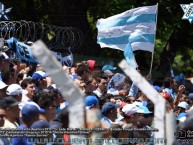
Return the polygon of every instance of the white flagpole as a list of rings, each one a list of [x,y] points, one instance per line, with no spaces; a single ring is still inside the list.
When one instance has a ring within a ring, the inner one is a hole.
[[[152,52],[152,56],[151,61],[150,70],[149,74],[153,73],[152,72],[153,60],[154,56],[154,52]],[[156,19],[156,31],[157,29],[157,23],[158,9],[158,4],[157,2],[157,6]],[[155,49],[156,34],[155,32],[154,46]]]

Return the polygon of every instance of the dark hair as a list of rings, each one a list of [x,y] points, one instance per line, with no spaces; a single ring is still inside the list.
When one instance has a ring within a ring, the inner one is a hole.
[[[11,77],[14,77],[14,72],[10,71],[3,72],[2,70],[1,78],[2,76],[2,81],[6,83],[8,82]]]
[[[188,96],[189,95],[189,91],[187,90],[185,90],[181,93],[187,95]]]
[[[89,70],[88,66],[84,65],[82,65],[82,64],[78,66],[77,69],[77,74],[78,76],[82,76],[83,75],[85,71],[89,71]]]
[[[148,111],[154,112],[154,105],[152,101],[150,101],[146,104],[148,105],[146,107],[150,110]]]
[[[119,96],[115,96],[114,98],[115,100],[119,100],[123,101],[125,99],[123,97]]]
[[[123,98],[123,101],[127,103],[132,103],[131,100],[132,102],[131,97],[133,96],[127,96]]]
[[[104,104],[107,102],[110,102],[110,100],[108,96],[107,95],[106,93],[103,97],[98,98],[99,100],[99,106],[101,110],[103,105]],[[109,93],[108,95],[110,95]]]
[[[4,99],[0,99],[0,109],[1,109],[5,110],[6,108],[5,100]]]
[[[34,83],[35,85],[35,81],[29,78],[24,79],[21,83],[21,87],[24,89],[29,85],[27,84],[31,84]]]
[[[170,77],[166,77],[164,80],[164,84],[165,88],[169,88],[171,83],[173,83],[173,79]]]
[[[121,131],[122,130],[122,126],[119,124],[111,124],[110,128],[112,129],[112,135],[111,133],[112,138],[117,138],[120,136],[118,136]],[[118,130],[119,128],[120,130],[120,131]]]
[[[40,91],[35,95],[35,102],[41,107],[39,108],[46,109],[48,108],[55,103],[54,101],[55,93],[54,91],[46,89],[44,89]]]

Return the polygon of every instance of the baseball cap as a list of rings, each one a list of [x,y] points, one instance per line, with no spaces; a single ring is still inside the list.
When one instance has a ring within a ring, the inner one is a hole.
[[[85,99],[86,109],[90,109],[92,106],[97,104],[98,102],[98,100],[96,96],[88,95],[90,96],[86,96]]]
[[[136,101],[131,104],[134,104],[136,106],[143,106],[143,102],[140,100],[136,100]]]
[[[18,105],[20,102],[16,100],[13,96],[8,96],[4,98],[5,104],[6,107],[10,107]]]
[[[182,73],[180,73],[180,75],[175,76],[174,79],[175,80],[178,82],[182,83],[183,85],[185,83],[184,74]]]
[[[104,72],[104,76],[105,74],[108,78],[108,76],[113,76],[115,74],[113,72],[109,70],[105,70]]]
[[[57,93],[61,93],[60,92],[58,88],[53,86],[54,85],[51,85],[47,87],[47,89],[53,91]]]
[[[94,60],[87,60],[88,66],[89,64],[89,68],[92,72],[94,69],[96,61]]]
[[[40,106],[36,103],[32,101],[30,102],[25,103],[31,105],[32,105],[37,107],[40,113],[44,113],[46,111],[44,109],[40,108]]]
[[[137,113],[148,114],[153,113],[150,111],[149,110],[147,107],[143,106],[138,106],[138,108]]]
[[[187,113],[183,112],[181,113],[177,116],[177,120],[181,121],[179,122],[184,122],[185,121],[187,117]]]
[[[169,100],[171,98],[168,92],[163,91],[163,92],[160,93],[163,97],[164,98],[167,100]]]
[[[106,102],[102,107],[102,115],[107,116],[105,115],[109,115],[107,114],[112,110],[116,109],[120,107],[120,105],[109,102]]]
[[[190,93],[188,96],[189,99],[193,99],[193,93]]]
[[[12,96],[19,94],[25,94],[25,95],[29,92],[27,90],[23,90],[20,85],[16,84],[12,84],[10,85],[9,85],[6,91],[6,94],[9,95],[14,95]]]
[[[162,91],[165,92],[167,92],[170,96],[173,92],[173,90],[168,88],[166,88]]]
[[[48,74],[42,71],[36,71],[34,74],[33,72],[32,79],[36,80],[40,80],[44,78],[48,77]]]
[[[102,71],[111,70],[112,70],[112,71],[116,69],[117,68],[112,66],[112,65],[107,64],[103,66]]]
[[[129,104],[125,105],[122,109],[123,113],[124,112],[126,116],[130,116],[137,112],[138,108],[136,105],[132,104]]]
[[[21,111],[22,117],[23,118],[28,119],[32,118],[40,113],[40,112],[37,106],[32,104],[25,104],[22,109]]]
[[[8,86],[9,85],[7,85],[2,81],[0,81],[0,89],[3,89]]]
[[[161,88],[159,86],[153,86],[155,90],[159,91],[157,92],[161,91]]]
[[[47,121],[41,119],[36,121],[31,125],[30,129],[31,128],[49,128],[49,125]]]
[[[183,108],[187,110],[188,110],[189,106],[187,102],[183,101],[179,103],[178,106],[179,107]]]

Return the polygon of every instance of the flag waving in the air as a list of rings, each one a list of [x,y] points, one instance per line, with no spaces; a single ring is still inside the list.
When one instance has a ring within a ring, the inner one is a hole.
[[[142,50],[152,52],[154,52],[154,44],[155,40],[156,26],[157,11],[158,5],[153,5],[155,6],[148,6],[140,7],[133,9],[127,11],[120,14],[115,15],[105,19],[102,19],[98,20],[97,24],[98,32],[98,42],[102,48],[104,47],[108,47],[121,50],[124,51],[124,54],[129,64],[136,68],[137,67],[137,63],[135,62],[135,58],[133,54],[133,51],[138,50]]]

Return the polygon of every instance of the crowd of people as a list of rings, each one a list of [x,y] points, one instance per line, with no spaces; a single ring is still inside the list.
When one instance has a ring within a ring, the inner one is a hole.
[[[85,60],[87,61],[78,62],[73,65],[73,67],[63,66],[64,71],[85,94],[85,110],[95,109],[99,109],[102,115],[101,122],[101,128],[113,129],[110,131],[103,134],[103,138],[112,139],[137,138],[146,140],[146,143],[140,143],[143,144],[153,144],[146,139],[154,138],[153,130],[154,129],[154,105],[148,98],[123,72],[119,72],[117,68],[109,64],[100,67],[95,60]],[[19,129],[42,128],[68,128],[69,124],[69,115],[68,106],[70,105],[66,99],[61,93],[60,86],[57,86],[49,75],[40,64],[30,64],[25,62],[21,62],[16,59],[11,59],[6,52],[0,52],[0,126],[0,130],[7,129]],[[184,82],[174,78],[166,76],[165,78],[161,79],[152,80],[151,75],[147,75],[146,78],[151,84],[160,94],[166,101],[166,112],[175,112],[177,127],[176,125],[176,130],[192,130],[191,123],[193,120],[192,110],[193,106],[193,93],[187,91]],[[37,143],[29,142],[27,136],[17,137],[0,137],[0,145],[26,145],[39,144]],[[70,138],[70,134],[62,134],[60,135],[51,135],[52,139],[61,138],[67,142]],[[103,145],[118,144],[113,142],[113,140],[107,140],[110,142],[102,142]],[[138,142],[120,142],[119,144],[141,144]],[[133,129],[136,131],[123,131],[128,129]],[[121,130],[113,130],[115,128],[119,128]],[[177,140],[175,144],[181,144]]]

